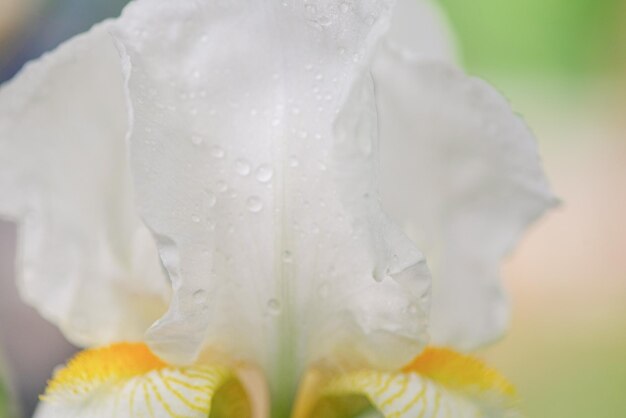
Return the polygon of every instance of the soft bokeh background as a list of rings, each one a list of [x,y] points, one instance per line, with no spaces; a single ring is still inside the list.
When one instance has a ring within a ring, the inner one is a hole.
[[[524,115],[538,136],[548,174],[564,205],[534,227],[503,269],[515,311],[508,338],[480,353],[511,378],[520,390],[529,418],[626,418],[626,219],[626,2],[622,0],[440,0],[458,36],[463,65],[472,73],[490,81],[508,96],[516,110]],[[6,362],[0,361],[0,373],[10,373],[12,386],[8,391],[0,383],[0,418],[7,393],[16,393],[25,415],[29,415],[52,367],[62,362],[73,350],[53,328],[41,320],[32,310],[20,303],[12,280],[15,228],[0,222],[0,334]],[[117,15],[125,0],[0,0],[0,81],[10,78],[24,63],[107,16]]]

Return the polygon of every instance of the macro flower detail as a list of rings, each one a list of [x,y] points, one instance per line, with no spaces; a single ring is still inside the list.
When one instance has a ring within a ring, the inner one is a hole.
[[[375,0],[365,2],[134,0],[118,19],[101,23],[28,66],[0,91],[0,191],[8,198],[0,202],[0,213],[20,223],[20,287],[24,298],[61,329],[72,342],[88,348],[53,375],[36,417],[357,417],[372,412],[387,417],[516,416],[513,391],[505,380],[482,364],[451,349],[468,350],[493,340],[504,331],[507,313],[497,274],[500,259],[513,245],[524,227],[553,203],[530,132],[493,88],[464,75],[441,48],[425,49],[412,38],[442,34],[436,45],[448,45],[435,10],[424,3],[398,2]],[[449,349],[426,347],[431,342]]]

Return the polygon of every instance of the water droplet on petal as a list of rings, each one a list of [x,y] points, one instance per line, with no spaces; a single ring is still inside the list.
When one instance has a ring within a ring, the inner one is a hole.
[[[269,165],[265,164],[264,164],[260,166],[259,166],[256,171],[256,177],[259,182],[266,182],[270,181],[273,175],[273,170]]]
[[[226,182],[222,181],[218,181],[216,184],[216,188],[218,192],[224,192],[228,190],[228,186]]]
[[[215,194],[213,192],[207,191],[206,194],[206,202],[208,207],[214,207],[217,201],[217,198]]]
[[[244,159],[240,159],[236,161],[234,166],[235,170],[238,174],[242,176],[246,176],[250,173],[251,169],[250,164]]]
[[[246,203],[247,207],[250,212],[256,213],[261,211],[263,207],[263,203],[260,198],[255,196],[252,196],[247,199]]]
[[[332,24],[332,20],[327,16],[321,16],[317,19],[317,23],[322,26],[327,27],[325,26],[329,26]]]
[[[299,161],[298,161],[297,157],[293,156],[289,159],[289,163],[290,167],[294,168],[298,166],[299,165]]]
[[[194,145],[198,145],[202,144],[203,140],[202,136],[194,135],[191,137],[191,141]]]
[[[275,315],[279,315],[281,310],[281,306],[279,301],[277,299],[271,298],[267,303],[267,307],[270,314]]]
[[[192,296],[194,303],[198,304],[202,304],[206,303],[207,299],[207,295],[208,296],[206,291],[202,289],[197,289],[199,290],[194,291],[192,295]]]
[[[213,157],[219,159],[224,157],[225,153],[225,151],[219,146],[216,145],[212,147],[210,152]]]
[[[200,217],[197,215],[192,215],[191,218],[192,222],[197,223],[201,222],[200,221]]]
[[[291,252],[287,250],[283,252],[283,261],[286,263],[290,263],[293,261],[293,257]]]
[[[372,276],[376,282],[381,282],[387,278],[389,271],[388,267],[383,268],[377,267],[373,270]]]
[[[330,290],[330,286],[328,282],[323,282],[318,288],[318,294],[320,298],[327,298],[329,294]]]

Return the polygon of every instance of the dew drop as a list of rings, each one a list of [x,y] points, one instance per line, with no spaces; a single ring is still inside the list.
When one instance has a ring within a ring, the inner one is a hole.
[[[327,298],[330,292],[330,286],[328,282],[322,282],[318,288],[318,293],[319,297],[323,299]]]
[[[386,279],[389,273],[389,269],[386,267],[384,268],[376,267],[372,273],[372,276],[376,282],[381,282]]]
[[[247,199],[246,203],[247,207],[250,212],[257,213],[261,211],[263,207],[263,203],[260,198],[255,196],[252,196]]]
[[[210,152],[213,157],[216,158],[220,159],[224,157],[225,153],[225,151],[219,146],[216,145],[212,147]]]
[[[250,174],[251,168],[249,162],[244,159],[238,159],[235,163],[234,167],[236,172],[240,175],[242,176],[246,176]]]
[[[264,183],[270,181],[273,175],[273,171],[271,167],[269,165],[263,164],[257,168],[255,175],[256,175],[256,179],[260,182]]]
[[[332,24],[332,20],[327,16],[321,16],[317,19],[317,23],[322,26],[324,27],[329,26]]]
[[[293,256],[291,252],[287,250],[286,249],[283,253],[283,262],[288,263],[289,263],[293,262]]]
[[[289,166],[293,168],[298,167],[299,163],[299,160],[294,156],[292,156],[289,160]]]
[[[267,305],[268,310],[270,314],[275,315],[279,315],[281,310],[281,306],[279,301],[277,299],[271,298],[273,299],[268,300]]]
[[[228,186],[226,182],[222,181],[218,181],[216,184],[216,190],[219,192],[224,192],[228,190]]]
[[[200,221],[200,217],[197,215],[192,215],[191,218],[192,222],[197,223],[201,222]]]
[[[202,136],[194,135],[191,137],[191,141],[194,145],[198,145],[202,144],[203,140]]]
[[[342,3],[340,6],[340,11],[344,13],[348,12],[350,8],[349,4],[345,3]]]
[[[412,303],[408,306],[408,311],[411,315],[415,315],[418,314],[419,310],[416,304]]]
[[[192,293],[193,302],[200,305],[206,303],[207,299],[207,293],[204,289],[199,289],[195,291]]]
[[[207,191],[206,194],[206,202],[208,207],[214,207],[217,202],[217,198],[215,194],[213,192]]]

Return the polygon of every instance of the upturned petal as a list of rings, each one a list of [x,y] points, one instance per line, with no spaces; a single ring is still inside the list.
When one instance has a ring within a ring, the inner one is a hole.
[[[469,77],[449,63],[417,59],[403,49],[387,44],[378,52],[373,70],[376,87],[380,127],[384,201],[398,219],[404,223],[410,235],[425,252],[433,274],[433,293],[430,330],[434,343],[468,350],[498,338],[508,324],[508,305],[501,287],[499,273],[501,259],[510,251],[528,225],[556,203],[542,168],[534,138],[522,120],[515,115],[504,98],[484,82]]]
[[[147,225],[154,231],[175,292],[169,313],[149,331],[149,343],[159,354],[175,362],[191,362],[206,345],[257,362],[268,370],[276,392],[290,400],[300,371],[307,362],[322,358],[345,359],[386,369],[398,368],[423,347],[429,278],[421,254],[381,211],[376,182],[376,117],[373,88],[368,69],[370,55],[389,18],[389,4],[384,1],[357,2],[345,7],[334,1],[236,2],[137,1],[126,10],[115,34],[129,60],[127,71],[130,103],[134,112],[131,140],[131,157],[139,205]]]
[[[113,22],[105,22],[25,67],[18,76],[0,89],[0,215],[19,222],[19,285],[22,295],[48,319],[57,324],[71,341],[80,345],[104,344],[121,340],[139,340],[149,325],[163,313],[169,296],[169,286],[161,269],[154,241],[135,213],[131,195],[131,187],[125,140],[128,123],[120,58],[108,33]]]

